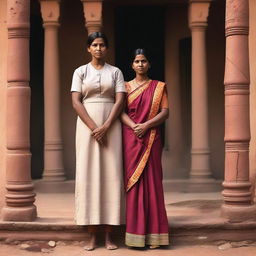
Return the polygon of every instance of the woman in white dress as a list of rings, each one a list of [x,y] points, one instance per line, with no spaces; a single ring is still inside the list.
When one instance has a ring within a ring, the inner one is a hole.
[[[78,115],[76,131],[76,179],[75,220],[78,225],[87,225],[90,236],[89,242],[85,247],[86,250],[93,250],[96,245],[96,233],[99,225],[103,225],[105,230],[105,245],[107,249],[115,249],[118,247],[111,241],[111,236],[112,226],[124,223],[123,190],[123,175],[122,152],[121,125],[118,117],[122,110],[125,93],[124,79],[121,71],[116,67],[110,65],[105,62],[105,58],[108,46],[108,42],[106,36],[99,32],[95,32],[89,35],[87,43],[88,51],[91,55],[91,62],[78,68],[74,72],[71,91],[73,107]]]

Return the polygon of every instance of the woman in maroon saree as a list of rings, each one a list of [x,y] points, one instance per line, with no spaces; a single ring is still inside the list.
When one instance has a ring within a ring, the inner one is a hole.
[[[143,247],[148,244],[152,248],[156,248],[160,246],[169,244],[168,222],[165,208],[162,181],[162,170],[161,161],[162,147],[160,129],[159,125],[163,123],[168,117],[168,101],[165,83],[159,81],[148,79],[147,72],[150,66],[149,62],[143,49],[136,49],[132,66],[136,74],[136,78],[126,84],[127,94],[127,102],[125,111],[122,115],[123,129],[124,162],[125,172],[126,208],[126,236],[125,241],[126,245],[133,247]]]

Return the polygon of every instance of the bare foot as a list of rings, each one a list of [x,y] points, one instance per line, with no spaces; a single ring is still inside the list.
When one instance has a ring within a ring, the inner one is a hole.
[[[110,235],[110,232],[106,232],[105,239],[105,245],[106,249],[110,250],[114,250],[118,248],[118,246],[113,243]]]
[[[89,241],[84,247],[85,250],[90,251],[94,250],[96,245],[96,235],[95,233],[91,233],[91,237]]]
[[[159,245],[150,245],[149,248],[152,249],[156,249],[160,247]]]

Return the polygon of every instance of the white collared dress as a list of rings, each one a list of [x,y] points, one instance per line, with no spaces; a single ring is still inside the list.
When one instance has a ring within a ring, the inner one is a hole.
[[[114,122],[107,133],[107,147],[102,147],[91,135],[91,131],[78,116],[76,130],[76,180],[75,203],[75,220],[78,225],[97,225],[101,224],[116,225],[124,224],[123,173],[122,148],[121,124],[119,119]],[[124,80],[122,73],[118,68],[106,63],[102,69],[98,70],[93,67],[91,63],[81,66],[75,70],[73,75],[71,91],[81,92],[83,97],[82,102],[88,113],[97,125],[101,126],[105,121],[109,115],[114,104],[116,92],[125,92]]]

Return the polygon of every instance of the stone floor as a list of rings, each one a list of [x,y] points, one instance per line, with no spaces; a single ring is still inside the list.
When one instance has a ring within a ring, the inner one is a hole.
[[[170,221],[171,222],[175,220],[192,222],[193,221],[199,220],[203,221],[203,216],[208,218],[220,220],[220,206],[222,202],[222,197],[220,192],[204,193],[196,193],[174,192],[165,192],[165,199],[167,214]],[[38,221],[44,222],[65,223],[74,223],[73,219],[74,213],[74,193],[37,193],[36,199],[37,199],[36,203],[38,211]]]
[[[139,250],[129,249],[123,246],[119,247],[119,250],[109,251],[104,248],[105,247],[100,247],[91,252],[88,252],[83,249],[83,245],[73,242],[67,243],[62,243],[51,249],[47,249],[43,250],[43,252],[36,249],[38,247],[34,246],[32,251],[29,251],[22,249],[20,244],[16,245],[12,245],[0,244],[0,256],[37,256],[41,255],[60,256],[80,256],[84,255],[97,256],[119,256],[123,255],[128,256],[146,256],[144,255],[164,256],[226,256],[235,255],[240,256],[256,256],[256,249],[255,245],[249,246],[245,246],[233,248],[228,247],[223,249],[219,246],[215,245],[186,246],[173,246],[169,248],[164,249],[148,250]]]
[[[233,223],[229,223],[227,219],[222,218],[220,209],[222,202],[222,196],[220,192],[211,192],[197,193],[184,191],[180,192],[166,191],[165,196],[166,207],[170,228],[170,239],[173,245],[198,245],[213,244],[217,242],[225,243],[232,241],[256,241],[256,222]],[[86,239],[87,235],[86,231],[83,227],[75,225],[73,218],[74,214],[74,193],[49,193],[37,192],[36,200],[36,204],[38,212],[38,218],[33,222],[22,223],[8,222],[0,222],[0,240],[10,239],[15,240],[52,240],[59,241],[63,240],[74,241],[82,241]],[[123,244],[124,227],[120,227],[116,232],[120,244]]]

